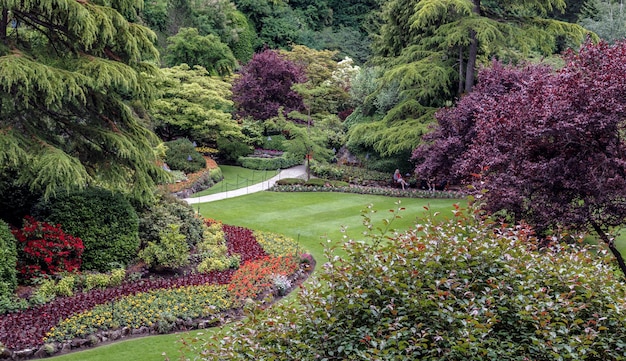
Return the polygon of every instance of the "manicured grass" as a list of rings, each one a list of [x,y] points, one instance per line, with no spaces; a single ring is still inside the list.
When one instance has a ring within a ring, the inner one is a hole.
[[[363,230],[361,211],[371,204],[377,212],[371,215],[376,227],[383,227],[381,220],[393,218],[393,214],[389,211],[398,207],[394,203],[400,201],[400,206],[406,209],[398,214],[402,217],[393,221],[391,228],[402,230],[410,229],[416,222],[416,218],[424,216],[427,211],[424,207],[429,207],[429,212],[440,212],[442,217],[451,215],[452,205],[466,200],[440,199],[392,198],[379,196],[338,193],[299,193],[261,192],[241,197],[194,205],[203,216],[221,221],[226,224],[243,226],[251,229],[274,232],[288,236],[298,241],[306,251],[312,254],[318,262],[324,262],[323,251],[328,239],[335,243],[341,242],[344,235],[360,240]],[[342,227],[347,231],[343,234]]]
[[[205,337],[210,335],[213,330],[200,330],[177,334],[159,335],[130,339],[96,347],[92,349],[49,358],[49,360],[58,361],[112,361],[110,360],[123,361],[129,360],[138,361],[162,361],[166,360],[164,354],[172,361],[180,359],[182,345],[179,341],[183,338],[187,340],[200,334],[202,335],[198,337]]]
[[[230,191],[242,188],[268,180],[278,174],[278,170],[270,170],[264,171],[254,170],[236,166],[220,165],[224,179],[210,188],[192,195],[192,197],[198,197],[218,193]]]

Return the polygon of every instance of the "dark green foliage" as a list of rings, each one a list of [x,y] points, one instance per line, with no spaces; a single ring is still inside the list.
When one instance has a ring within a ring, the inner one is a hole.
[[[306,181],[302,179],[298,178],[284,178],[276,181],[276,184],[279,185],[301,185],[305,183]]]
[[[204,36],[200,35],[197,29],[193,28],[181,28],[175,36],[168,38],[168,44],[165,60],[169,66],[179,65],[185,63],[192,67],[195,65],[199,65],[203,67],[212,75],[218,75],[223,76],[231,74],[237,66],[237,62],[229,47],[225,44],[215,35],[211,34]]]
[[[184,137],[176,140],[164,143],[167,148],[165,160],[171,170],[179,170],[188,173],[196,172],[206,167],[206,161],[202,155],[196,151],[192,142]]]
[[[621,306],[626,298],[626,285],[616,273],[605,250],[574,245],[555,244],[540,250],[530,228],[501,226],[473,216],[475,209],[465,211],[455,207],[451,219],[439,222],[432,219],[419,220],[414,230],[398,234],[389,229],[399,210],[393,210],[381,226],[372,224],[368,210],[364,214],[364,231],[348,235],[339,257],[337,250],[327,249],[327,261],[319,272],[319,281],[305,283],[296,302],[281,303],[277,307],[252,309],[242,321],[224,331],[222,337],[213,337],[197,351],[206,360],[387,360],[472,361],[523,360],[623,360],[626,317]]]
[[[9,167],[0,169],[0,218],[15,227],[20,227],[24,216],[28,215],[32,207],[38,200],[42,194],[36,191],[30,190],[27,185],[20,185],[17,180],[19,176],[19,171]]]
[[[139,246],[139,239],[138,234],[139,222],[137,214],[127,198],[121,194],[98,188],[86,188],[85,190],[62,194],[48,201],[42,200],[34,207],[33,216],[52,224],[61,224],[65,232],[83,240],[84,248],[82,269],[87,270],[108,271],[116,264],[128,264],[136,257]]]
[[[17,286],[16,268],[17,260],[17,251],[15,238],[11,232],[7,223],[1,220],[0,221],[0,299],[13,295],[13,293]]]
[[[264,149],[272,150],[285,151],[286,149],[285,144],[286,138],[284,135],[280,134],[274,134],[276,135],[271,135],[264,139],[264,141],[262,147]]]
[[[241,157],[238,159],[238,163],[245,168],[260,170],[271,170],[288,168],[303,163],[303,160],[287,158],[285,153],[283,156],[274,158]]]
[[[217,147],[219,151],[219,155],[225,162],[230,163],[235,163],[239,157],[247,156],[252,150],[250,146],[241,140],[235,139],[226,138],[222,137],[217,139]]]
[[[306,187],[307,186],[311,186],[320,187],[325,185],[327,181],[327,180],[320,178],[312,178],[305,182]]]
[[[194,245],[202,240],[203,230],[203,224],[201,219],[197,217],[194,211],[190,205],[169,195],[162,195],[156,203],[150,207],[140,212],[139,225],[139,237],[143,246],[149,242],[158,243],[161,232],[168,231],[170,225],[175,225],[179,227],[179,232],[184,235],[186,240],[189,245]]]

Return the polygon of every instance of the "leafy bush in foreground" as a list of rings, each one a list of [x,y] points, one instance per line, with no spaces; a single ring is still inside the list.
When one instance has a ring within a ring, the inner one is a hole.
[[[90,270],[107,271],[114,268],[116,264],[127,264],[136,257],[139,246],[138,230],[139,226],[138,216],[128,199],[121,194],[98,188],[88,188],[84,190],[60,195],[56,198],[48,201],[42,200],[37,204],[33,215],[38,219],[42,219],[50,223],[62,225],[64,231],[82,239],[84,247],[82,270]]]
[[[206,360],[280,359],[403,360],[407,359],[458,360],[626,360],[626,315],[623,311],[626,292],[626,285],[617,275],[605,251],[580,245],[563,244],[540,248],[530,229],[525,226],[512,227],[491,225],[488,221],[455,208],[453,218],[442,223],[427,219],[407,233],[373,234],[375,228],[365,214],[365,240],[350,239],[344,244],[345,256],[338,256],[328,249],[329,261],[324,265],[318,282],[308,283],[300,293],[298,302],[263,311],[258,310],[223,335],[217,335],[199,351]]]
[[[17,262],[17,253],[16,240],[10,230],[8,224],[1,220],[0,221],[0,298],[11,296],[17,285],[17,272],[16,268]]]

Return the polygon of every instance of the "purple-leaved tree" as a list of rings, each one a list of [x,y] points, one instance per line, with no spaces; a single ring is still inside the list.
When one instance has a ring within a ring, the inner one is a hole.
[[[282,107],[285,115],[294,110],[301,111],[305,109],[302,97],[292,89],[292,85],[305,82],[306,78],[303,70],[290,61],[282,57],[275,51],[269,49],[254,55],[250,62],[241,68],[239,76],[235,81],[232,89],[237,115],[244,117],[249,116],[257,120],[266,120],[278,115],[278,111]]]
[[[529,66],[522,68],[505,67],[497,63],[480,73],[478,86],[452,109],[443,110],[436,115],[440,126],[430,137],[431,143],[414,150],[414,159],[420,162],[415,170],[427,176],[446,175],[472,182],[478,190],[488,190],[484,197],[488,211],[505,210],[517,219],[530,222],[542,236],[559,228],[581,231],[594,231],[613,253],[622,272],[626,275],[626,265],[611,236],[613,230],[622,226],[626,217],[626,128],[626,42],[611,45],[586,43],[578,53],[571,51],[565,54],[566,66],[555,72],[543,66]]]

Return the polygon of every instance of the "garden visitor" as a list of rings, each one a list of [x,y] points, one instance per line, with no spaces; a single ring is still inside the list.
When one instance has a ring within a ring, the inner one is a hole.
[[[408,184],[403,178],[399,170],[400,169],[396,169],[394,173],[393,178],[394,182],[399,184],[401,185],[403,190],[406,188],[404,187],[408,185]]]

